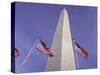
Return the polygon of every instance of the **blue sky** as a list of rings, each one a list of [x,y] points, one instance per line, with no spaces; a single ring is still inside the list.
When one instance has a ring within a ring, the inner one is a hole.
[[[78,68],[83,69],[96,68],[97,66],[97,29],[97,9],[96,7],[82,6],[64,5],[45,4],[25,3],[21,2],[17,2],[15,8],[15,47],[18,48],[20,52],[20,56],[17,58],[16,59],[16,72],[18,72],[18,70],[24,60],[26,56],[29,51],[29,50],[33,45],[33,44],[37,38],[43,40],[47,45],[50,49],[51,46],[55,31],[58,21],[60,12],[65,8],[68,12],[69,16],[70,27],[71,29],[72,39],[73,37],[76,41],[78,43],[84,48],[88,50],[89,54],[88,60],[86,60],[78,53],[77,52],[79,64],[80,67]],[[23,67],[22,68],[21,72],[40,72],[45,71],[45,68],[47,63],[47,59],[48,59],[47,55],[43,54],[38,50],[34,48],[33,49],[33,50],[27,61]]]

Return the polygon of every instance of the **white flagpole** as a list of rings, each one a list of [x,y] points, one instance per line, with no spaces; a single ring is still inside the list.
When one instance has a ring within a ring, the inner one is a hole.
[[[27,60],[30,55],[32,51],[32,50],[37,42],[37,40],[36,40],[33,45],[30,49],[29,52],[26,57],[19,69],[18,72],[20,72],[23,66]]]
[[[74,51],[76,62],[76,68],[79,69],[79,65],[78,58],[75,48],[76,50],[75,41],[74,39],[73,42],[73,47],[74,45],[73,49],[74,47]]]

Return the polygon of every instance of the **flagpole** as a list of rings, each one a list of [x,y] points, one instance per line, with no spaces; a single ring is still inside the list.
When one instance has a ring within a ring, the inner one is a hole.
[[[37,41],[38,40],[36,40],[33,45],[30,49],[29,52],[26,57],[19,69],[18,72],[20,72],[23,66],[27,60],[31,53],[33,48],[35,45]]]
[[[77,69],[79,69],[79,65],[78,58],[76,51],[75,52],[76,61],[77,65]]]
[[[76,68],[79,69],[79,65],[78,58],[75,48],[75,40],[73,40],[74,51],[76,63]]]

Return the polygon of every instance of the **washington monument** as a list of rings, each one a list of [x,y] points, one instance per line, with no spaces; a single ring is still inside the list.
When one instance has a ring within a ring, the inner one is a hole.
[[[46,71],[58,71],[63,70],[61,71],[66,70],[72,70],[76,69],[75,58],[73,47],[71,34],[69,21],[68,12],[67,13],[66,9],[63,9],[60,14],[58,22],[55,33],[52,44],[51,49],[52,53],[53,51],[54,57],[50,58],[49,56],[48,59],[48,63],[47,61]]]

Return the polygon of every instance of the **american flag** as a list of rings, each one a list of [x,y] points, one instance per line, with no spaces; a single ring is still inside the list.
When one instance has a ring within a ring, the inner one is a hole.
[[[18,49],[17,48],[13,48],[11,51],[12,56],[18,57],[20,54]]]
[[[80,46],[79,44],[75,42],[75,50],[79,52],[80,54],[86,58],[88,57],[88,51]]]
[[[42,52],[42,53],[46,54],[51,57],[55,56],[53,54],[43,41],[39,40],[38,41],[35,46],[35,48],[36,48]]]

